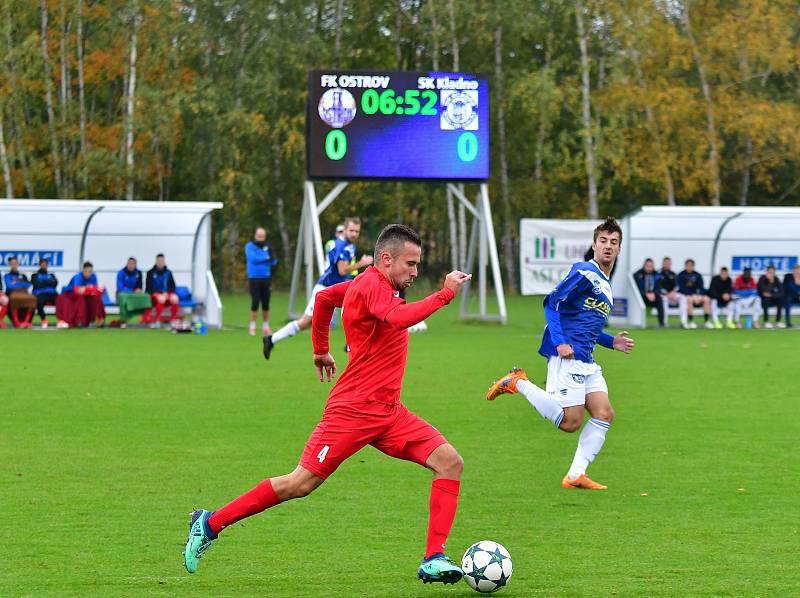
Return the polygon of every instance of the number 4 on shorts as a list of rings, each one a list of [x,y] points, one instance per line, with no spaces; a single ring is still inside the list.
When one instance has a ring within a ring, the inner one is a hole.
[[[330,447],[327,445],[325,445],[318,454],[317,458],[321,464],[325,459]]]

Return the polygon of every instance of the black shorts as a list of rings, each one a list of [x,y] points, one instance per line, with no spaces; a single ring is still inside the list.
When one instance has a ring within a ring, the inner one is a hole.
[[[250,278],[248,280],[251,299],[251,311],[257,311],[260,303],[263,310],[269,310],[271,291],[271,278]]]

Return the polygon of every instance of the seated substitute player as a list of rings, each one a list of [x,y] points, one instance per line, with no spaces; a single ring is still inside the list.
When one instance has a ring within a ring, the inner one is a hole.
[[[589,412],[590,418],[583,428],[572,464],[562,482],[562,487],[604,490],[608,487],[595,482],[586,475],[586,470],[601,449],[614,414],[601,368],[592,358],[595,344],[627,353],[632,350],[634,343],[624,330],[613,337],[602,330],[614,305],[609,277],[621,249],[622,231],[615,219],[609,217],[594,230],[594,259],[574,264],[569,273],[544,300],[544,310],[547,323],[538,353],[548,360],[546,386],[544,390],[532,383],[522,369],[514,368],[490,387],[485,399],[492,400],[504,393],[521,393],[541,415],[552,422],[558,428],[571,434],[582,426],[585,411]]]
[[[800,304],[800,264],[796,264],[793,268],[792,272],[786,274],[783,283],[784,296],[783,294],[786,327],[792,328],[791,317],[791,311],[792,305],[796,305]],[[0,300],[3,298],[0,295]],[[0,307],[1,314],[2,307]]]
[[[8,260],[9,268],[9,272],[4,275],[5,286],[9,297],[9,313],[15,327],[22,328],[31,328],[31,321],[36,310],[37,304],[36,297],[30,293],[31,282],[28,280],[27,276],[18,270],[19,264],[17,257],[11,256]]]
[[[46,305],[55,305],[57,300],[58,293],[57,292],[58,280],[56,276],[48,271],[49,261],[44,258],[40,260],[39,270],[33,274],[31,280],[33,287],[33,293],[37,300],[37,310],[40,320],[42,328],[48,328],[48,323],[45,310]]]
[[[175,291],[176,285],[174,278],[170,270],[166,267],[164,254],[157,254],[155,264],[146,274],[145,292],[150,295],[155,313],[153,327],[160,328],[162,313],[168,302],[170,306],[170,319],[174,320],[178,319],[179,309],[179,298]]]
[[[263,338],[263,353],[265,358],[269,359],[274,345],[286,339],[295,335],[311,326],[316,294],[325,288],[341,282],[353,279],[359,269],[373,263],[373,257],[365,255],[353,265],[352,260],[356,251],[355,242],[359,239],[361,224],[360,218],[355,217],[347,217],[344,223],[345,229],[342,237],[337,237],[333,247],[328,254],[328,267],[313,288],[310,300],[302,316],[297,320],[290,322],[273,334],[268,335]]]
[[[735,279],[733,286],[734,294],[736,299],[735,306],[735,318],[737,326],[742,327],[741,318],[742,313],[743,314],[752,316],[753,327],[760,329],[759,318],[762,308],[761,303],[761,299],[758,293],[757,284],[753,276],[751,268],[744,268],[743,273]]]
[[[152,300],[149,294],[143,292],[143,278],[142,273],[137,266],[137,261],[135,257],[129,257],[124,268],[118,271],[116,279],[116,301],[119,307],[120,327],[125,328],[130,318],[136,314],[147,314],[152,307]]]
[[[88,327],[92,325],[100,327],[104,325],[105,313],[102,297],[105,287],[99,283],[91,262],[87,261],[82,264],[82,270],[73,276],[57,298],[56,305],[57,327],[62,328]]]
[[[760,277],[757,284],[758,292],[761,302],[764,319],[764,327],[768,329],[774,326],[769,320],[769,315],[768,308],[773,305],[776,309],[776,316],[775,320],[776,326],[781,328],[785,326],[781,319],[781,312],[783,305],[783,286],[776,275],[776,269],[774,265],[770,264],[767,268],[766,273]]]
[[[677,277],[679,307],[682,329],[694,329],[698,327],[693,321],[693,311],[695,307],[703,307],[706,328],[714,328],[710,320],[710,299],[705,290],[702,275],[695,271],[695,263],[693,259],[686,259],[685,268]]]
[[[732,282],[727,267],[722,267],[719,274],[712,278],[708,292],[711,302],[712,319],[714,328],[721,329],[722,325],[719,319],[719,313],[721,307],[726,315],[726,328],[735,328],[733,311],[734,305]]]
[[[657,312],[659,327],[665,327],[664,315],[665,307],[661,296],[658,292],[659,284],[659,276],[654,267],[654,263],[651,258],[647,258],[644,263],[642,268],[635,272],[633,275],[639,289],[640,294],[647,307],[655,307]]]
[[[3,320],[5,317],[8,309],[9,299],[7,295],[3,291],[2,275],[0,278],[0,329],[3,329],[7,327]]]
[[[671,270],[672,262],[670,257],[664,257],[662,260],[662,268],[658,272],[659,277],[658,286],[658,292],[661,297],[663,307],[664,319],[664,327],[668,326],[668,308],[672,305],[678,306],[677,274]]]
[[[306,496],[321,485],[344,461],[368,444],[392,457],[415,462],[433,471],[426,552],[417,576],[425,582],[455,583],[462,578],[463,571],[443,553],[456,512],[463,462],[459,455],[436,428],[408,410],[399,400],[409,344],[407,328],[447,305],[470,276],[456,270],[447,275],[442,289],[417,302],[407,303],[399,297],[400,291],[414,283],[421,254],[419,234],[405,225],[391,224],[382,231],[375,245],[375,265],[351,282],[334,285],[317,293],[313,320],[314,362],[321,382],[325,373],[329,381],[336,374],[336,364],[329,351],[329,324],[334,309],[342,306],[343,324],[351,350],[348,365],[330,393],[321,421],[309,438],[298,466],[292,473],[268,479],[217,511],[196,510],[192,515],[184,556],[187,571],[195,573],[200,559],[222,530],[238,521],[288,500]]]

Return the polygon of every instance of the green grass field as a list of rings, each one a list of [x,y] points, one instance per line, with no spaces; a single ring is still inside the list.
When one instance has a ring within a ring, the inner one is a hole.
[[[279,345],[269,363],[260,356],[260,339],[246,335],[246,299],[227,296],[224,313],[229,329],[206,335],[172,335],[162,330],[0,331],[0,432],[1,594],[13,596],[475,596],[464,583],[448,588],[424,586],[414,576],[424,546],[430,474],[416,465],[391,460],[369,447],[356,455],[310,498],[285,504],[228,529],[192,577],[183,570],[181,554],[191,507],[216,508],[267,477],[291,471],[322,411],[328,388],[314,378],[309,333]],[[637,350],[630,356],[598,349],[617,415],[604,448],[589,473],[611,489],[596,493],[561,490],[559,483],[571,460],[578,437],[556,431],[518,395],[487,404],[482,397],[489,383],[512,365],[520,365],[541,382],[545,362],[535,354],[543,321],[540,299],[512,298],[508,327],[458,322],[456,304],[431,318],[429,333],[412,336],[404,393],[405,404],[436,425],[461,452],[466,463],[458,514],[448,548],[455,559],[474,541],[491,538],[505,544],[514,558],[514,576],[502,596],[798,595],[797,556],[800,537],[800,478],[797,465],[800,412],[796,377],[800,336],[797,331],[633,330]],[[274,301],[273,326],[284,320],[285,296]],[[331,346],[343,366],[341,330],[336,329]]]

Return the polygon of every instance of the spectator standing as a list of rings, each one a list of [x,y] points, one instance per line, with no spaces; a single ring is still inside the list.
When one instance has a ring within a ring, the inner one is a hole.
[[[161,319],[162,313],[167,303],[170,305],[170,319],[174,320],[178,318],[179,308],[179,298],[175,291],[176,285],[172,274],[165,264],[165,258],[164,254],[157,254],[155,265],[147,272],[146,281],[146,293],[151,297],[153,308],[155,312],[155,322],[150,325],[156,328],[161,328]]]
[[[12,321],[15,327],[22,328],[31,328],[31,321],[37,306],[36,298],[31,294],[29,290],[32,285],[25,274],[20,273],[18,269],[19,265],[18,260],[14,255],[8,259],[9,268],[9,272],[4,275],[4,281],[9,300],[9,310]]]
[[[710,300],[705,290],[702,275],[694,270],[695,264],[694,259],[686,259],[685,264],[685,269],[677,276],[678,298],[682,328],[698,328],[693,321],[693,311],[695,307],[703,307],[706,328],[713,328],[713,324],[709,321],[710,313]]]
[[[91,262],[87,261],[83,263],[82,271],[74,275],[57,298],[56,305],[56,312],[59,328],[80,327],[87,327],[91,325],[104,326],[105,310],[103,305],[102,296],[105,290],[104,286],[99,284]]]
[[[57,300],[58,295],[57,290],[58,280],[56,276],[48,271],[49,263],[47,259],[41,259],[39,265],[39,270],[33,274],[31,280],[33,287],[33,293],[37,301],[37,310],[42,328],[48,328],[48,323],[44,308],[48,305],[55,305]]]
[[[781,311],[783,304],[783,286],[776,275],[776,270],[774,265],[769,265],[765,274],[760,277],[757,286],[758,294],[760,298],[763,312],[765,328],[772,328],[773,324],[769,320],[768,308],[773,306],[777,309],[775,322],[778,327],[785,327],[785,325],[781,320]]]
[[[733,312],[734,305],[733,294],[733,282],[726,267],[722,267],[719,274],[713,277],[710,284],[708,294],[710,298],[711,304],[712,317],[714,328],[721,329],[722,325],[719,320],[719,313],[721,307],[726,315],[726,328],[736,328],[734,321]]]
[[[657,312],[659,325],[661,327],[665,327],[664,314],[664,303],[659,292],[659,274],[655,271],[653,259],[647,258],[644,263],[642,268],[636,271],[633,276],[636,281],[640,293],[647,307],[655,307]]]
[[[800,304],[800,264],[796,264],[793,268],[792,272],[786,274],[783,283],[783,293],[786,327],[792,327],[791,320],[791,306]],[[0,311],[3,309],[0,306]]]
[[[271,292],[272,269],[278,262],[271,247],[266,240],[266,230],[260,226],[255,232],[253,240],[249,241],[245,246],[246,267],[251,298],[251,308],[249,328],[249,334],[254,337],[256,333],[258,310],[260,304],[262,311],[262,332],[265,336],[272,333],[269,322],[269,315]]]
[[[741,314],[751,315],[753,319],[753,325],[756,329],[760,327],[758,320],[761,310],[761,302],[758,292],[757,284],[755,280],[752,276],[750,268],[745,268],[742,275],[738,276],[734,282],[733,288],[736,299],[736,312],[735,316],[737,325],[741,326]]]
[[[117,273],[116,284],[116,299],[120,312],[121,327],[125,329],[130,316],[141,313],[147,314],[152,306],[151,296],[143,292],[143,280],[142,273],[137,266],[137,260],[133,257],[129,257],[125,266]]]

